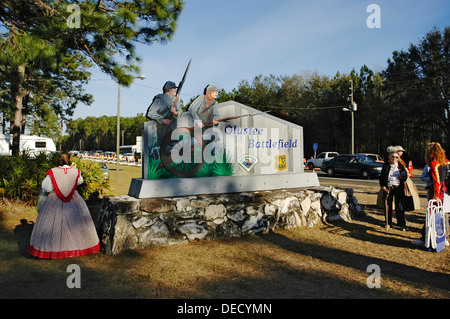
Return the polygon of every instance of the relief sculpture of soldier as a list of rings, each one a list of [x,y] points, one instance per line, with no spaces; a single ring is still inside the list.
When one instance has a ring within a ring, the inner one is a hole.
[[[160,145],[161,140],[167,132],[171,130],[176,127],[176,119],[182,115],[182,111],[180,101],[176,96],[177,94],[177,87],[175,83],[167,80],[163,87],[163,91],[164,93],[156,95],[153,100],[147,111],[146,115],[149,119],[157,122],[158,145]]]
[[[219,121],[220,117],[219,112],[217,107],[218,103],[217,103],[216,99],[218,95],[219,88],[213,84],[209,84],[205,89],[203,95],[199,95],[191,104],[189,108],[189,114],[192,118],[195,124],[202,128],[207,124],[205,123],[217,125]]]

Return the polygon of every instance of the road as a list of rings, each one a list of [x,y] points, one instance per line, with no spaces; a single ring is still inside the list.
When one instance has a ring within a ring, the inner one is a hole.
[[[325,185],[332,186],[345,189],[346,188],[352,188],[356,193],[363,194],[377,194],[380,188],[378,179],[369,179],[367,180],[356,177],[347,176],[342,176],[328,177],[326,173],[325,173],[320,170],[316,170],[319,180],[320,185]],[[415,170],[413,173],[414,177],[411,178],[416,186],[420,196],[426,198],[426,193],[425,188],[426,184],[420,178],[421,174],[421,170]],[[306,169],[305,171],[306,173],[311,172],[310,170]]]
[[[379,187],[379,179],[369,179],[367,180],[356,177],[348,176],[349,177],[343,176],[328,177],[327,174],[318,170],[316,172],[319,178],[319,182],[324,185],[329,184],[338,186],[339,184],[346,185],[374,186]],[[415,175],[411,179],[418,188],[425,188],[426,184],[420,179],[420,175]]]

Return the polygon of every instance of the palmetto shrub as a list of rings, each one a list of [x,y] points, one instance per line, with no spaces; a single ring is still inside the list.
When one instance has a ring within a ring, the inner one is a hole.
[[[53,153],[49,154],[41,153],[33,157],[28,152],[23,152],[16,156],[0,156],[0,199],[4,199],[21,201],[28,205],[35,205],[40,192],[42,182],[46,176],[46,172],[52,168],[58,166],[59,153]],[[85,161],[77,158],[72,158],[72,161],[76,163],[81,172],[84,183],[77,188],[81,196],[86,200],[96,196],[100,197],[109,192],[110,188],[109,180],[104,177],[100,165],[97,163]]]
[[[72,157],[71,160],[76,163],[77,167],[81,172],[81,174],[85,182],[77,188],[80,194],[85,200],[99,198],[103,197],[105,195],[111,195],[111,189],[110,181],[103,174],[100,163],[81,159],[77,157]]]

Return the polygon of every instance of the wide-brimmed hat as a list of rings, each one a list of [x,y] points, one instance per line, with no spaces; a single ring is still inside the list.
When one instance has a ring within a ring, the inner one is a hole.
[[[396,150],[399,151],[407,151],[401,146],[396,146]]]

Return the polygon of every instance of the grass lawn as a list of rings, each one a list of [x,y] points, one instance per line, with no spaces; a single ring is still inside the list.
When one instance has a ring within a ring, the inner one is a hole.
[[[119,174],[119,178],[120,179],[116,180],[116,164],[111,163],[107,163],[109,170],[111,185],[111,190],[114,195],[121,195],[128,194],[129,188],[132,178],[142,178],[141,168],[140,166],[124,165],[120,165]]]
[[[28,257],[26,251],[34,221],[37,215],[35,208],[14,204],[0,206],[0,298],[226,298],[450,298],[450,286],[449,247],[443,253],[432,253],[413,246],[410,241],[419,236],[419,231],[423,223],[423,212],[408,213],[407,219],[410,230],[403,232],[399,230],[385,230],[382,226],[383,214],[372,205],[373,197],[362,200],[356,194],[367,215],[364,219],[348,223],[335,223],[312,229],[293,229],[229,240],[211,240],[186,244],[127,251],[111,257],[98,253],[81,257],[59,260],[40,260]],[[131,178],[141,176],[140,168],[121,166],[119,182],[115,181],[115,165],[110,171],[113,192],[117,195],[127,193]],[[66,282],[71,273],[66,272],[70,264],[77,264],[81,270],[81,289],[68,289]],[[381,288],[368,288],[367,281],[371,273],[367,271],[368,265],[379,265],[381,273]]]

